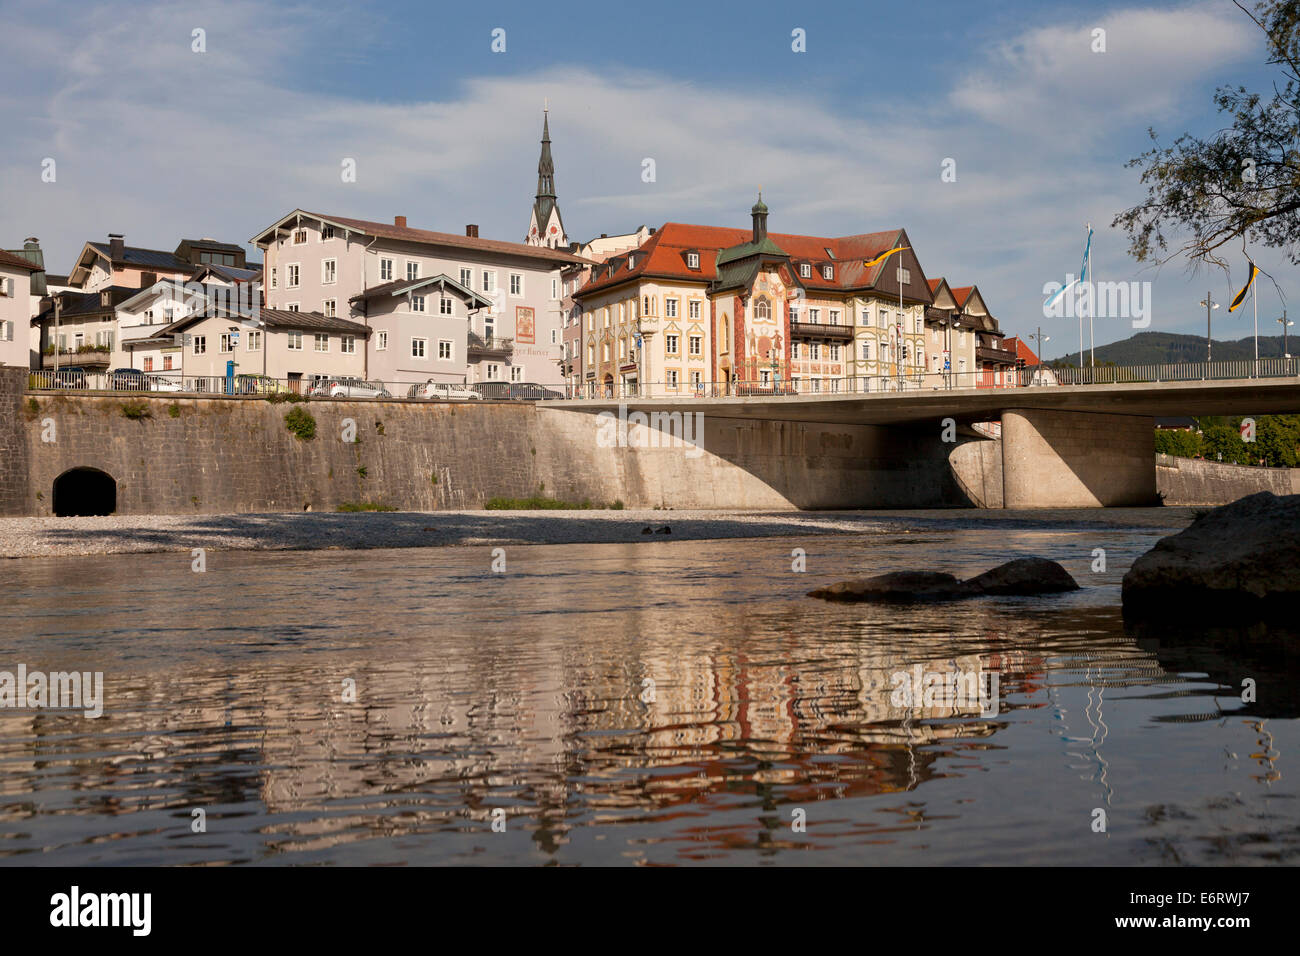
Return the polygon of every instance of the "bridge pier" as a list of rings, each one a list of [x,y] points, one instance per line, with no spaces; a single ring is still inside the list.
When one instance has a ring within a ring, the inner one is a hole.
[[[1154,418],[1150,416],[1017,408],[1003,411],[1001,433],[1003,463],[1003,507],[1010,509],[1142,506],[1157,504],[1154,447]]]

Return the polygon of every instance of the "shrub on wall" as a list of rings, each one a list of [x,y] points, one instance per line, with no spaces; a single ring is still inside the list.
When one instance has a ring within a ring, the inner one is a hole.
[[[122,413],[127,419],[138,420],[146,418],[150,416],[149,406],[143,401],[137,402],[126,402],[121,405]]]
[[[302,407],[294,407],[285,416],[286,428],[299,439],[305,441],[313,439],[316,431],[316,422],[313,416]]]

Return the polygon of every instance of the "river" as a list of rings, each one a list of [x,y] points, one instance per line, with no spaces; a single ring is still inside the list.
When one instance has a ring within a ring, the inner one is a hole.
[[[1186,509],[1058,513],[1017,521],[978,521],[963,513],[914,513],[914,532],[679,542],[657,535],[629,544],[509,546],[500,573],[487,546],[308,552],[209,552],[199,574],[188,552],[3,561],[8,599],[0,645],[0,670],[103,672],[104,714],[0,708],[0,865],[245,864],[1266,864],[1300,857],[1298,778],[1286,765],[1298,747],[1295,643],[1260,629],[1139,633],[1124,628],[1119,583],[1133,559],[1190,518]],[[1060,560],[1084,588],[1066,595],[913,607],[827,604],[803,594],[841,577],[910,568],[972,574],[1026,553]],[[963,674],[993,698],[901,701],[929,674]],[[1240,681],[1250,678],[1259,698],[1243,704]]]

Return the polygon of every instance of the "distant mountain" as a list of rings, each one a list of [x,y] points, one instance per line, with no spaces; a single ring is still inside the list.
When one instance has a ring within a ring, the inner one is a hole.
[[[1157,332],[1141,332],[1127,339],[1097,347],[1095,353],[1096,364],[1111,363],[1123,366],[1199,362],[1206,361],[1206,339],[1202,336]],[[1213,339],[1212,357],[1214,361],[1249,360],[1254,358],[1254,338],[1250,336],[1233,341]],[[1261,336],[1259,340],[1259,354],[1261,358],[1282,356],[1282,336]],[[1076,365],[1080,362],[1078,350],[1049,361]],[[1300,338],[1293,334],[1288,337],[1288,349],[1293,356],[1300,355]],[[1089,361],[1089,353],[1085,345],[1084,363]]]

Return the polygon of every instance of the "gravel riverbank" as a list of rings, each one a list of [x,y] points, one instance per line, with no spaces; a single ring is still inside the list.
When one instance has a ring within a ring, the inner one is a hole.
[[[514,544],[599,543],[673,539],[693,540],[809,534],[868,533],[901,533],[915,528],[910,522],[857,513],[666,511],[507,511],[263,514],[180,516],[117,516],[70,518],[0,518],[0,557],[9,558],[178,551],[200,548],[216,550],[316,550]]]

